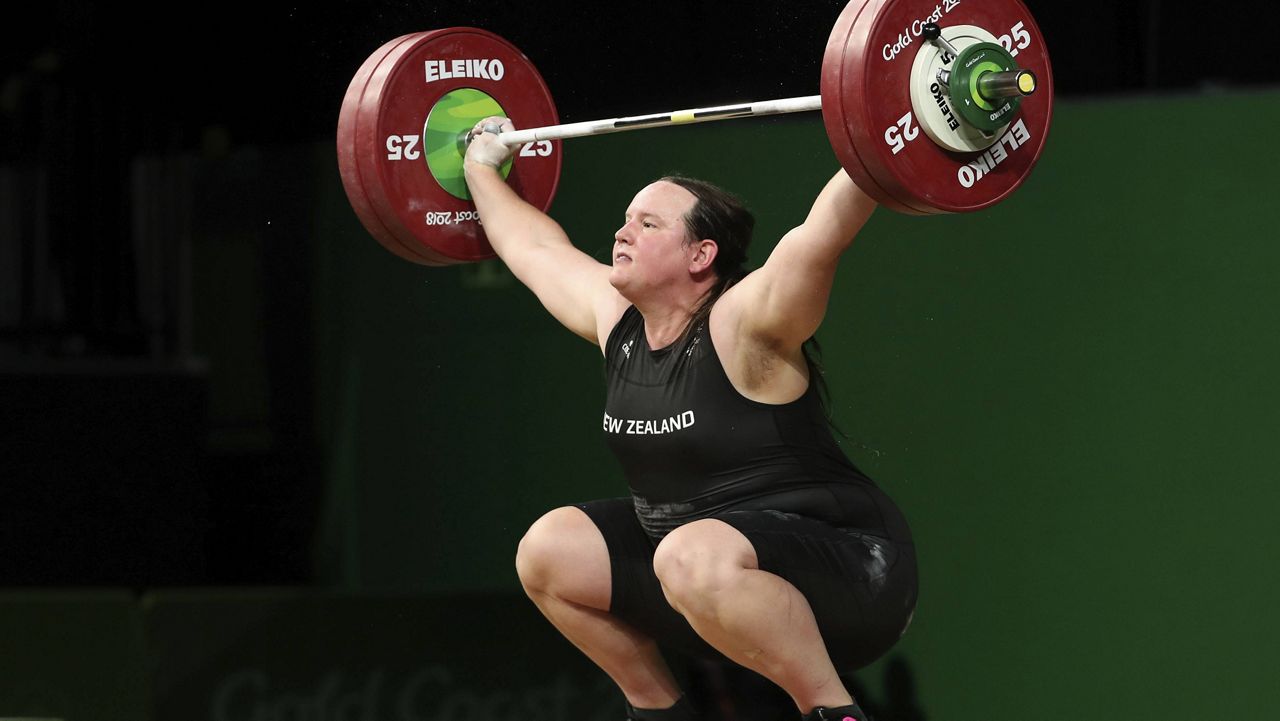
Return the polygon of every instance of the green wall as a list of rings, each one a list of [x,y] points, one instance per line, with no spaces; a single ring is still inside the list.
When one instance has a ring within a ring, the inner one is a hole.
[[[915,624],[900,648],[917,670],[924,709],[936,719],[1270,718],[1280,699],[1274,688],[1280,583],[1269,562],[1275,556],[1280,383],[1277,379],[1280,248],[1269,209],[1277,205],[1275,130],[1280,93],[1060,102],[1041,164],[1013,198],[984,213],[923,219],[879,211],[845,257],[821,340],[846,449],[905,509],[915,529],[922,565],[922,597]],[[382,250],[360,227],[342,195],[330,147],[317,150],[324,210],[317,242],[317,363],[329,498],[317,559],[330,583],[355,590],[513,589],[512,554],[523,529],[547,508],[626,491],[598,433],[603,379],[597,350],[561,329],[495,264],[432,270],[411,265]],[[835,164],[817,116],[699,126],[571,141],[553,212],[581,248],[603,259],[627,201],[648,179],[673,170],[707,178],[739,192],[758,215],[757,264],[784,230],[798,222]]]

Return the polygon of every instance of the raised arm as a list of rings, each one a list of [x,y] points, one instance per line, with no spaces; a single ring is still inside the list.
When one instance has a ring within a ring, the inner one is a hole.
[[[734,322],[738,332],[772,347],[798,349],[818,328],[826,312],[839,256],[847,249],[876,206],[875,202],[858,188],[842,168],[829,181],[818,196],[803,224],[791,230],[780,240],[764,265],[731,289]]]
[[[560,225],[548,216],[519,197],[507,184],[497,169],[509,158],[511,150],[496,140],[496,135],[482,132],[475,136],[467,151],[464,164],[465,177],[489,242],[516,277],[532,291],[551,314],[572,332],[598,345],[603,345],[603,334],[617,319],[613,309],[619,305],[617,292],[609,283],[610,268],[574,247]],[[501,122],[503,131],[515,130],[510,121],[503,118],[488,118],[480,124]]]

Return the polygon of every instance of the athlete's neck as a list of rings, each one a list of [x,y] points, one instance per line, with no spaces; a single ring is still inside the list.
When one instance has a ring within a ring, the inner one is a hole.
[[[704,277],[692,278],[690,282],[670,285],[644,293],[623,294],[639,311],[644,320],[646,337],[650,349],[656,350],[666,347],[680,338],[684,334],[691,319],[699,309],[715,285],[715,278],[709,273]]]
[[[641,306],[636,306],[644,319],[646,340],[650,349],[657,350],[664,348],[674,342],[683,335],[693,314],[696,307],[669,306],[662,308],[653,308],[647,309]]]

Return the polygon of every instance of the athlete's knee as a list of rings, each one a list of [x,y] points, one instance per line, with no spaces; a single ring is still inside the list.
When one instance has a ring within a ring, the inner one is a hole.
[[[567,529],[571,526],[572,520],[569,516],[571,508],[558,508],[545,514],[531,525],[518,544],[516,555],[516,567],[519,578],[526,591],[535,591],[544,590],[549,585],[561,562],[560,546]]]
[[[575,507],[561,507],[548,512],[532,524],[519,543],[516,554],[516,569],[523,587],[529,594],[550,592],[564,574],[573,573],[578,562],[574,556],[575,544],[581,542],[585,530],[582,524],[590,525],[590,521],[581,510]]]
[[[676,529],[666,536],[656,549],[654,559],[654,571],[669,602],[681,612],[696,611],[705,604],[712,603],[718,594],[731,587],[741,572],[754,566],[754,550],[740,533],[720,521],[706,520],[691,523]]]

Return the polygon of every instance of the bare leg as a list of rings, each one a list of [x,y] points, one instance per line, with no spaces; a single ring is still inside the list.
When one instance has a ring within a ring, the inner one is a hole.
[[[655,642],[607,613],[611,596],[611,569],[606,543],[598,528],[582,510],[575,507],[564,507],[549,512],[533,524],[520,543],[516,561],[518,574],[528,596],[555,627],[614,680],[633,707],[655,709],[671,707],[680,697],[681,692]]]
[[[793,585],[776,575],[759,570],[755,551],[748,539],[730,525],[709,518],[682,526],[667,536],[656,550],[654,567],[668,601],[706,641],[735,662],[765,676],[788,693],[803,714],[818,706],[839,707],[853,702],[833,666],[807,600]]]

